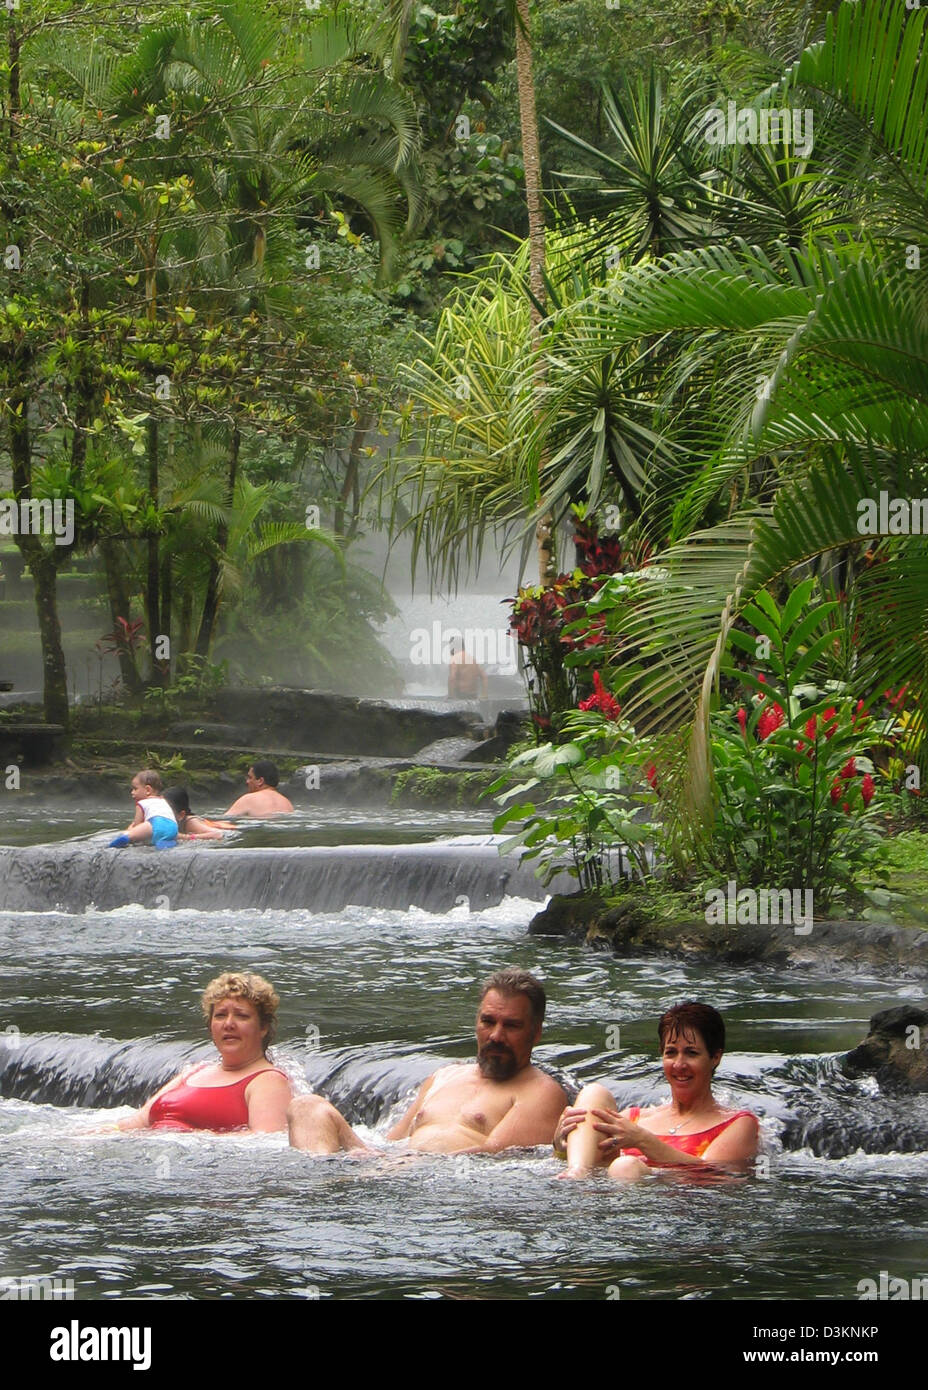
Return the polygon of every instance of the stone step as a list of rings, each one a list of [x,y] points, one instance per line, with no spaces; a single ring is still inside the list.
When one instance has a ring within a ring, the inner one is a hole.
[[[304,766],[340,765],[377,767],[401,771],[424,766],[433,767],[440,771],[470,772],[484,770],[493,771],[499,769],[496,763],[454,762],[437,762],[415,757],[396,757],[365,755],[348,755],[302,749],[292,749],[250,745],[198,744],[140,737],[115,739],[99,738],[90,733],[84,733],[77,729],[75,737],[103,749],[109,749],[120,758],[126,757],[133,751],[184,755],[204,753],[219,754],[239,760],[246,756],[267,758],[273,761],[298,761]]]

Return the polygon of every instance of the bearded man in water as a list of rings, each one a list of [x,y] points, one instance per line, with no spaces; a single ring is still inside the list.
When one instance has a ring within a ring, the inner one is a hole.
[[[562,1086],[530,1063],[532,1050],[540,1038],[547,997],[540,982],[526,971],[510,968],[498,971],[482,984],[476,1023],[477,1061],[443,1066],[424,1082],[404,1117],[385,1135],[388,1141],[402,1141],[408,1150],[439,1153],[496,1152],[512,1147],[525,1147],[550,1144],[567,1098]],[[319,1095],[294,1098],[287,1113],[291,1146],[318,1155],[342,1150],[376,1152],[356,1135],[339,1111]]]

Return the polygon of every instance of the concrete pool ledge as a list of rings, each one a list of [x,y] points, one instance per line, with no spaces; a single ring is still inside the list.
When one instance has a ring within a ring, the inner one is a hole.
[[[411,907],[443,912],[466,903],[472,911],[495,907],[507,896],[542,903],[548,893],[527,865],[500,856],[492,836],[470,839],[458,836],[453,843],[287,848],[248,848],[182,845],[163,852],[145,848],[110,849],[88,842],[54,846],[0,847],[0,911],[104,911],[132,904],[151,909],[302,909],[315,912],[336,912],[350,905],[407,910]]]

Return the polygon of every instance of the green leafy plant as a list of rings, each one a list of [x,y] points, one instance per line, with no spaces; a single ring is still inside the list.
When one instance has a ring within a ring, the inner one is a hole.
[[[170,758],[147,749],[144,755],[145,765],[157,770],[168,778],[175,779],[184,778],[189,774],[185,757],[179,753],[174,753]]]
[[[501,804],[542,787],[544,804],[520,800],[496,817],[493,829],[498,832],[518,821],[521,829],[501,845],[501,852],[520,846],[523,860],[540,859],[538,875],[546,882],[563,869],[578,879],[581,889],[589,893],[609,890],[624,879],[628,865],[642,879],[649,878],[659,848],[660,828],[648,818],[657,800],[657,781],[648,743],[638,738],[632,726],[621,718],[613,699],[599,683],[596,695],[566,718],[563,732],[568,741],[556,745],[547,743],[514,755],[505,774],[488,788]]]
[[[820,907],[827,907],[836,894],[855,885],[864,874],[879,877],[882,848],[878,819],[885,800],[877,791],[873,753],[890,742],[896,721],[873,718],[842,680],[813,681],[814,673],[840,638],[831,622],[838,606],[835,602],[810,603],[815,581],[799,583],[781,608],[765,589],[742,612],[756,634],[732,628],[731,643],[767,669],[755,673],[724,662],[721,671],[751,692],[752,707],[728,705],[713,713],[710,726],[714,769],[715,813],[708,854],[716,869],[748,885],[776,884],[815,891]]]

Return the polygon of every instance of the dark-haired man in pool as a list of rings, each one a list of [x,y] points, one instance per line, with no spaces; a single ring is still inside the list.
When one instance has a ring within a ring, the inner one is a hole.
[[[508,969],[496,972],[482,985],[476,1022],[477,1062],[453,1064],[439,1069],[425,1081],[403,1118],[385,1135],[388,1141],[402,1141],[408,1149],[435,1153],[496,1152],[509,1148],[550,1144],[567,1099],[564,1090],[554,1079],[531,1064],[531,1051],[540,1039],[546,996],[540,982],[524,970]],[[291,1146],[319,1155],[347,1150],[374,1152],[354,1131],[336,1108],[318,1095],[296,1097],[287,1112]]]
[[[248,791],[235,801],[225,814],[234,816],[245,815],[261,818],[278,814],[293,812],[294,808],[291,802],[277,791],[279,776],[276,765],[270,760],[261,759],[254,762],[247,771],[245,780]]]

